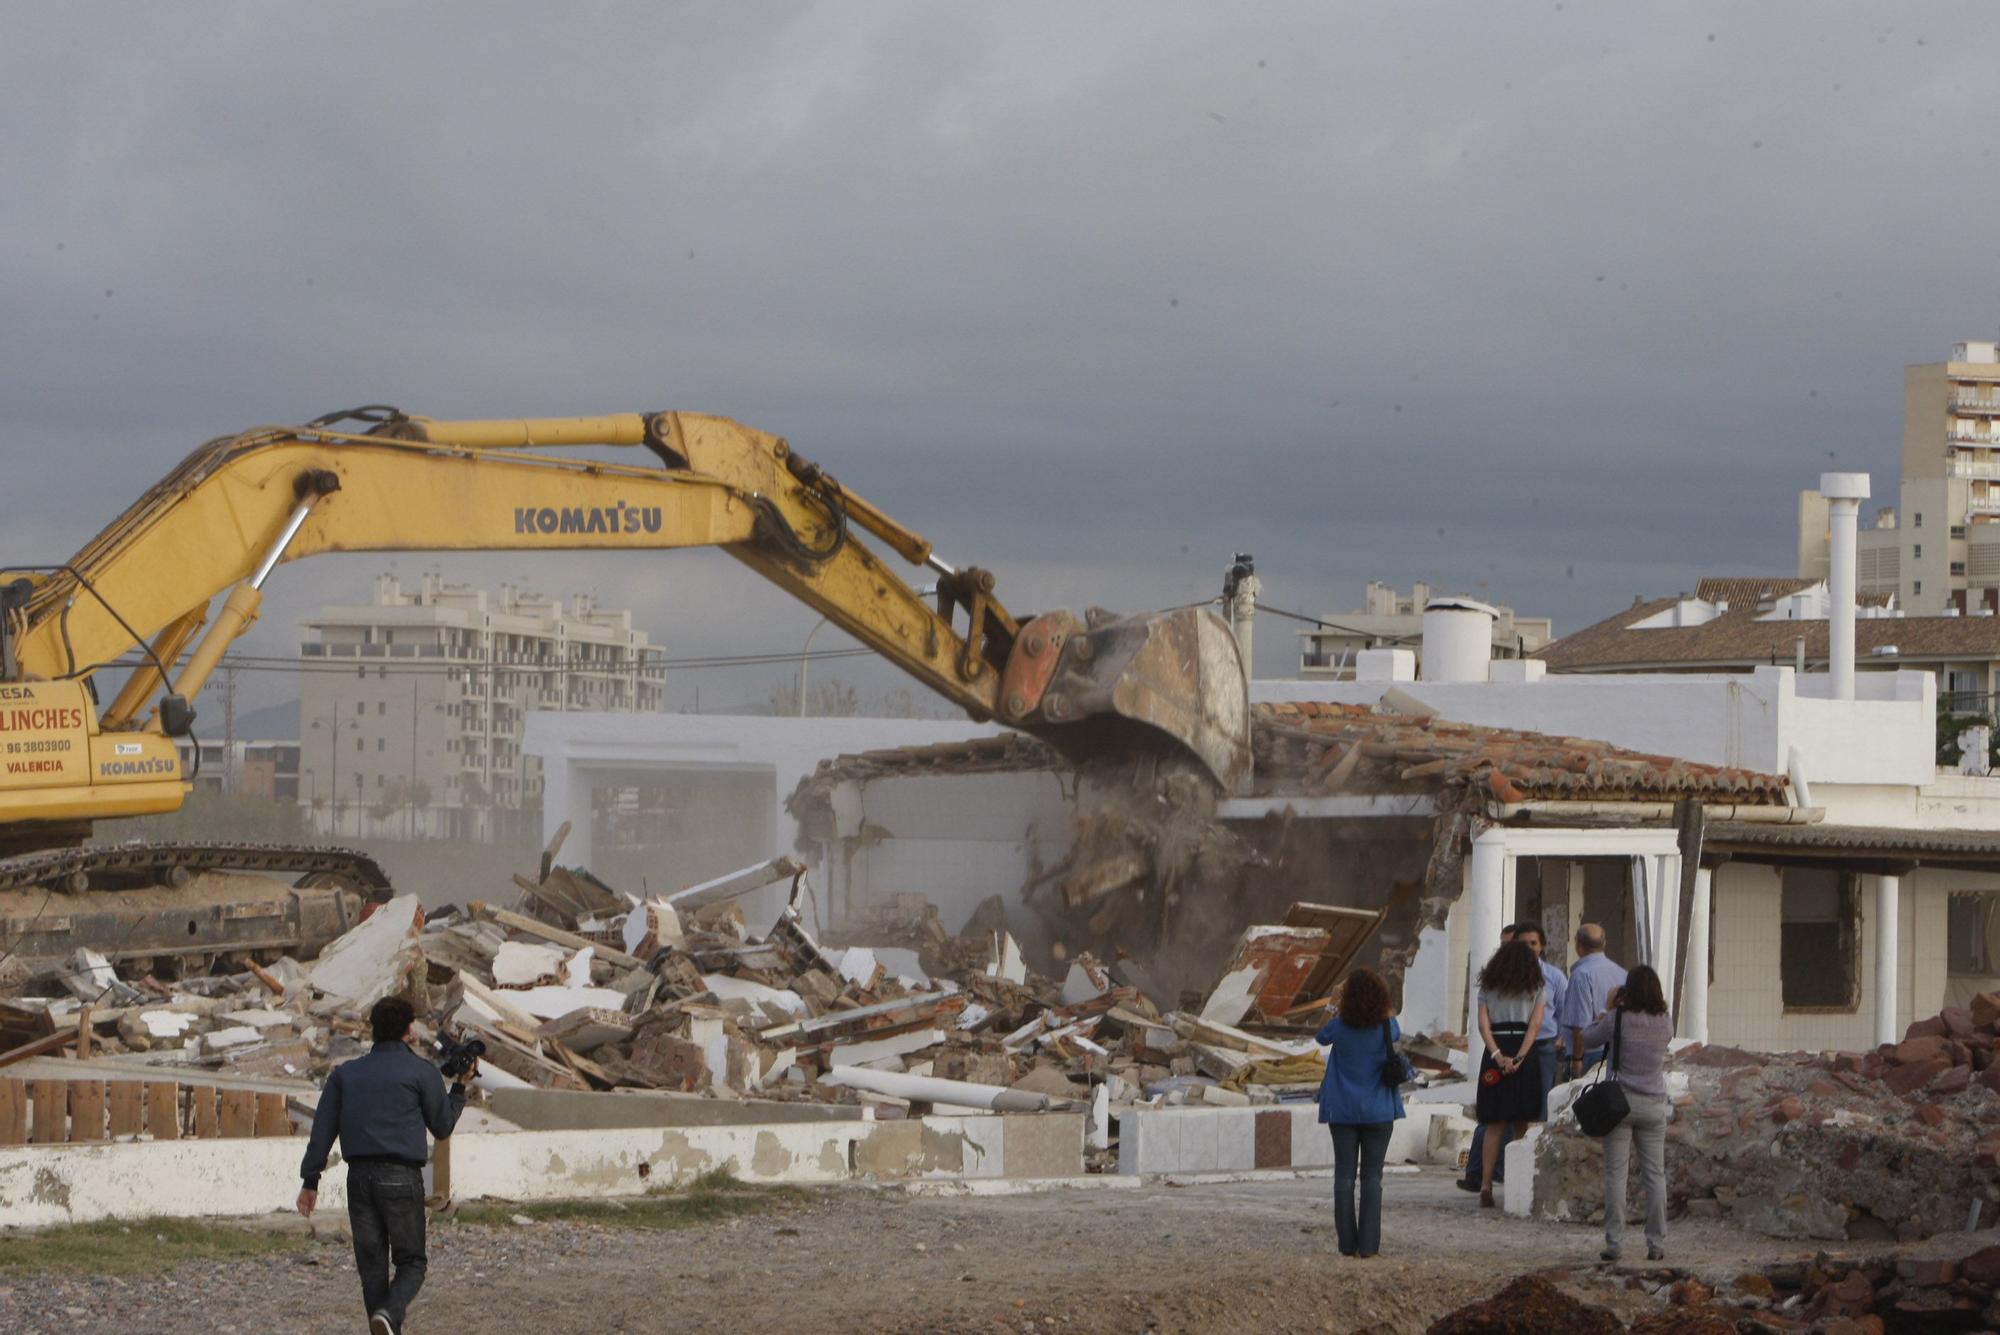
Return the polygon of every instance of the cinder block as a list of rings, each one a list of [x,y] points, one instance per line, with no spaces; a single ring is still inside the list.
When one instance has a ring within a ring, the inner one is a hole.
[[[1077,1113],[1009,1114],[998,1119],[1003,1123],[1004,1163],[1009,1178],[1047,1178],[1077,1176],[1083,1173],[1084,1115]]]
[[[1543,1128],[1537,1125],[1531,1127],[1521,1139],[1509,1142],[1503,1151],[1506,1176],[1503,1204],[1507,1214],[1527,1218],[1532,1212],[1535,1183],[1535,1154]]]
[[[1005,1124],[1008,1118],[1000,1116],[965,1119],[964,1160],[964,1175],[969,1178],[997,1178],[1005,1175]]]
[[[1222,1171],[1242,1171],[1257,1168],[1256,1139],[1258,1110],[1251,1108],[1219,1110],[1213,1114],[1216,1120],[1217,1168]]]
[[[1226,1111],[1187,1109],[1169,1115],[1181,1118],[1180,1147],[1178,1171],[1193,1173],[1215,1172],[1219,1169],[1218,1146],[1219,1127],[1221,1120],[1229,1115]]]
[[[1120,1173],[1149,1174],[1175,1171],[1178,1166],[1180,1125],[1177,1112],[1170,1110],[1135,1110],[1117,1115],[1120,1133]]]

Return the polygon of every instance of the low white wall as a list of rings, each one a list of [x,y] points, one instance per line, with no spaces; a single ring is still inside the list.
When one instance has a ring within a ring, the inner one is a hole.
[[[827,1183],[859,1179],[1055,1178],[1083,1172],[1083,1115],[1072,1113],[996,1116],[938,1116],[900,1121],[470,1134],[453,1137],[451,1175],[456,1198],[526,1200],[637,1195],[722,1168],[749,1182]],[[0,1149],[0,1227],[76,1223],[108,1218],[240,1216],[287,1210],[293,1205],[305,1139],[200,1140]],[[320,1209],[339,1211],[345,1207],[345,1166],[337,1164],[322,1177]]]

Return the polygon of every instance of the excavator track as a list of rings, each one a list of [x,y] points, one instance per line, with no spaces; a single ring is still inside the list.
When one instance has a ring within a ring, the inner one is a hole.
[[[104,875],[166,883],[178,872],[236,871],[265,873],[328,874],[345,878],[368,899],[386,898],[391,883],[373,856],[358,850],[324,846],[247,843],[148,842],[134,844],[49,850],[0,858],[0,891],[35,886],[77,890],[77,876]]]

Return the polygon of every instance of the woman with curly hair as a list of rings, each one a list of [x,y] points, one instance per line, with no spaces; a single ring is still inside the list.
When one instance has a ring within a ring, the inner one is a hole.
[[[1533,1046],[1548,1002],[1548,986],[1532,948],[1518,939],[1502,944],[1479,974],[1478,1009],[1480,1036],[1485,1044],[1478,1077],[1475,1112],[1482,1139],[1480,1205],[1489,1209],[1495,1205],[1491,1184],[1505,1139],[1520,1140],[1528,1125],[1543,1118],[1542,1093]]]
[[[1368,1258],[1379,1252],[1382,1171],[1394,1121],[1405,1115],[1399,1085],[1388,1083],[1391,1057],[1400,1075],[1402,1060],[1393,1047],[1401,1032],[1389,1009],[1389,991],[1383,979],[1371,969],[1355,969],[1344,981],[1336,1014],[1318,1031],[1317,1042],[1330,1047],[1319,1098],[1320,1122],[1329,1126],[1335,1149],[1335,1219],[1340,1254]],[[1359,1209],[1356,1205],[1357,1169],[1359,1181]]]

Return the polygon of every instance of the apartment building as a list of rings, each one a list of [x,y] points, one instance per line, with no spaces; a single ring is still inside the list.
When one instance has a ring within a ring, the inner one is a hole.
[[[587,595],[561,600],[504,585],[497,595],[427,575],[412,589],[383,574],[366,604],[328,606],[304,625],[298,798],[322,832],[393,837],[493,838],[498,834],[536,830],[542,783],[539,761],[520,750],[525,716],[532,710],[659,713],[664,697],[663,652],[633,627],[630,611],[599,608]]]
[[[176,740],[184,774],[189,775],[196,792],[234,795],[253,799],[292,802],[299,800],[299,772],[300,744],[293,740],[243,740],[232,744],[222,741],[201,741],[198,756],[195,744],[186,738]]]
[[[1388,584],[1368,581],[1364,607],[1353,612],[1326,615],[1318,626],[1301,631],[1300,679],[1354,680],[1357,654],[1364,649],[1407,648],[1417,655],[1421,666],[1423,611],[1435,592],[1426,584],[1417,582],[1408,596]],[[1518,617],[1511,607],[1495,606],[1492,652],[1495,658],[1524,658],[1532,655],[1553,639],[1552,619]]]
[[[1873,525],[1860,531],[1857,547],[1857,586],[1862,595],[1891,596],[1914,617],[2000,607],[2000,345],[1993,342],[1954,343],[1949,360],[1904,368],[1904,421],[1899,506],[1880,509]],[[1799,576],[1809,579],[1824,579],[1828,562],[1827,503],[1816,491],[1800,494]]]

